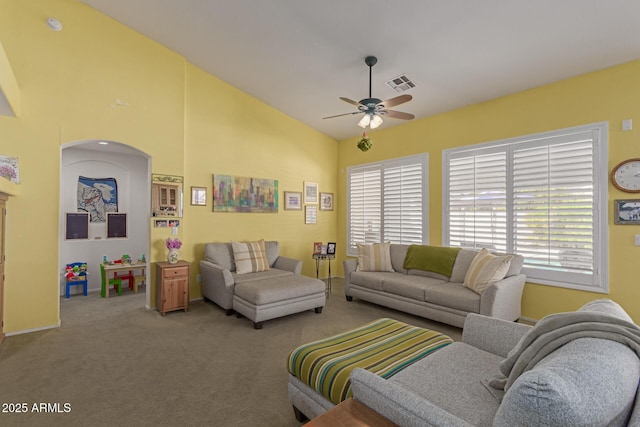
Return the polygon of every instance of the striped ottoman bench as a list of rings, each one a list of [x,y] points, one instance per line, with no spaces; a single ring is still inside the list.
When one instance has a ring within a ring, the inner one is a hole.
[[[417,327],[388,318],[382,318],[362,326],[331,337],[306,344],[295,349],[289,354],[287,366],[289,374],[288,395],[298,421],[304,421],[307,417],[312,418],[317,416],[351,396],[350,373],[356,368],[363,368],[384,378],[388,378],[431,353],[453,342],[451,338],[439,332]]]

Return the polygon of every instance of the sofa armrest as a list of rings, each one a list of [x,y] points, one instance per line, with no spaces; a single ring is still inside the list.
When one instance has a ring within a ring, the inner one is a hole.
[[[531,328],[531,326],[476,314],[472,313],[467,315],[464,325],[462,337],[462,342],[501,357],[506,358],[508,353]]]
[[[348,297],[349,293],[348,293],[350,286],[350,279],[351,273],[357,270],[358,260],[356,259],[348,259],[344,261],[343,260],[344,277],[345,293]]]
[[[296,275],[300,275],[302,267],[302,261],[290,258],[279,256],[276,260],[273,266],[275,268],[292,272]]]
[[[453,427],[470,426],[472,425],[410,391],[388,380],[382,378],[364,369],[357,368],[352,371],[350,378],[354,398],[368,407],[395,423],[402,426],[449,426]]]
[[[518,320],[521,314],[521,304],[523,291],[526,279],[526,275],[522,274],[507,277],[488,286],[481,297],[480,306],[480,314],[510,321],[514,321]]]
[[[199,263],[200,268],[202,293],[204,297],[214,302],[223,308],[228,310],[232,309],[234,286],[235,284],[233,276],[229,270],[211,262],[202,259]]]

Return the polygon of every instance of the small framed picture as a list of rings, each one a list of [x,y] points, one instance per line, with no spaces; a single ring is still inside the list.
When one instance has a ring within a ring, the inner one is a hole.
[[[196,187],[192,186],[191,189],[191,205],[200,206],[206,206],[206,187]]]
[[[300,192],[285,191],[284,194],[285,203],[284,210],[302,210],[302,193]]]
[[[327,193],[321,192],[320,195],[320,210],[326,210],[331,211],[335,208],[333,208],[333,204],[334,194],[332,193]]]
[[[336,243],[334,242],[328,242],[327,247],[327,255],[335,255],[336,251]]]
[[[322,242],[314,242],[314,249],[313,253],[314,255],[318,255],[321,254]]]
[[[327,245],[321,245],[321,249],[320,254],[323,255],[327,255]]]
[[[316,224],[317,222],[317,206],[313,205],[306,205],[305,208],[305,224]]]
[[[615,219],[614,223],[624,225],[636,225],[640,224],[640,199],[631,199],[629,200],[614,200],[615,212]]]
[[[314,182],[304,182],[304,204],[318,204],[318,184]]]

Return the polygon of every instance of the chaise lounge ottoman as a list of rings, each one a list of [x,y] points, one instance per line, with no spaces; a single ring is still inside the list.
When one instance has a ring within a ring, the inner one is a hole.
[[[312,309],[317,313],[321,313],[326,302],[325,285],[323,281],[299,275],[289,275],[280,277],[244,282],[236,284],[233,299],[233,310],[253,321],[255,329],[261,329],[264,321]]]
[[[387,379],[439,349],[447,346],[453,342],[451,338],[439,332],[417,327],[390,318],[382,318],[359,327],[331,337],[306,344],[295,349],[289,354],[287,366],[289,373],[288,395],[297,420],[302,422],[307,418],[314,418],[335,406],[352,395],[350,375],[355,368],[362,368],[382,378]]]

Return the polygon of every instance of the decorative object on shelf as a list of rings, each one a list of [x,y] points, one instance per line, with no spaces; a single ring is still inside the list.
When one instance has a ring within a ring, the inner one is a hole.
[[[285,203],[284,210],[302,210],[302,192],[285,191],[284,194]]]
[[[362,151],[365,152],[372,148],[372,142],[370,138],[366,134],[364,131],[362,136],[357,143],[357,147]]]
[[[173,239],[173,238],[168,237],[165,242],[166,246],[169,251],[167,257],[167,261],[171,264],[176,264],[179,260],[179,253],[180,255],[179,249],[181,248],[182,244],[181,240],[178,238]]]
[[[615,216],[614,223],[622,225],[636,225],[640,224],[640,199],[633,199],[629,200],[614,200]]]
[[[278,213],[278,180],[247,177],[242,177],[223,175],[213,175],[213,212],[220,212],[263,213]]]
[[[314,182],[304,182],[304,204],[318,204],[318,184]]]
[[[640,158],[634,158],[623,161],[613,168],[611,175],[612,184],[621,191],[632,193],[640,193]]]
[[[206,206],[206,187],[196,187],[192,186],[191,189],[191,205],[200,206]]]
[[[181,176],[154,174],[152,176],[152,186],[151,215],[154,217],[174,217],[179,218],[183,216],[183,184],[184,178]]]
[[[333,210],[333,206],[334,194],[332,193],[325,193],[321,192],[320,195],[320,210],[326,210],[331,211]]]

